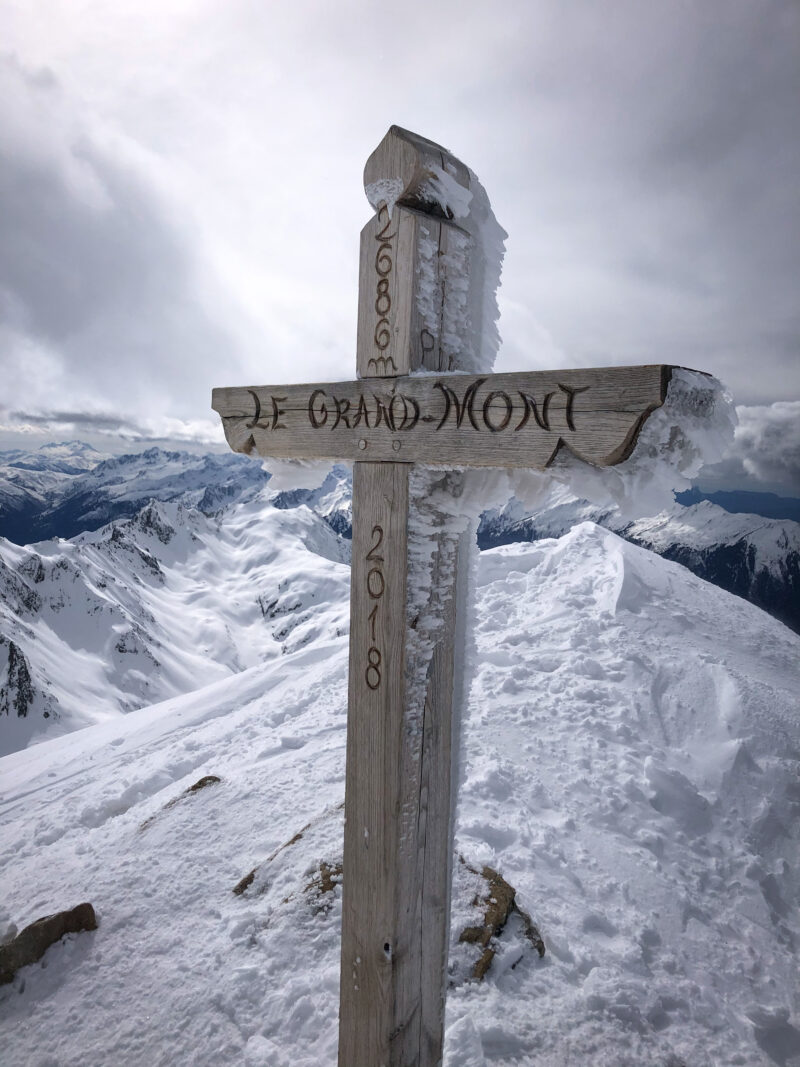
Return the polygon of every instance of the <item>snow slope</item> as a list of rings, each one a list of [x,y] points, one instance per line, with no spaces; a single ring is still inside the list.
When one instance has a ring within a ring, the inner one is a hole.
[[[455,846],[473,866],[489,862],[517,888],[519,902],[539,926],[548,950],[542,960],[510,922],[484,983],[464,980],[467,945],[452,945],[445,1062],[452,1067],[523,1064],[652,1067],[800,1064],[800,997],[796,969],[800,726],[797,704],[799,637],[763,612],[593,524],[583,523],[559,539],[504,546],[479,555],[469,698],[464,717]],[[0,991],[3,1065],[255,1065],[312,1067],[335,1063],[341,902],[334,868],[341,854],[346,698],[346,635],[334,605],[346,615],[346,567],[320,555],[320,572],[338,587],[308,608],[316,637],[186,695],[11,754],[0,761],[1,922],[22,924],[87,898],[98,910],[99,930],[70,938]],[[314,566],[304,524],[280,531],[287,544],[280,567]],[[454,900],[454,942],[472,890],[462,876]],[[258,559],[259,531],[242,523],[238,536],[252,539],[245,566]],[[231,890],[257,864],[257,876],[241,896]],[[221,780],[192,794],[184,791],[206,774]]]
[[[72,539],[22,547],[0,540],[0,755],[9,752],[45,735],[72,730],[198,688],[260,662],[281,656],[287,649],[317,639],[325,629],[347,628],[349,574],[345,566],[330,566],[347,561],[349,548],[324,521],[304,508],[281,512],[255,498],[224,511],[224,521],[179,504],[153,503],[133,518]],[[24,703],[11,672],[9,655],[12,645],[17,660],[22,659],[29,684]],[[327,612],[310,617],[315,604],[324,604]]]
[[[579,499],[564,486],[553,486],[533,513],[514,499],[504,508],[483,514],[477,539],[483,548],[519,541],[533,541],[542,537],[559,536],[580,521],[596,521],[631,541],[684,565],[704,579],[753,602],[800,633],[800,523],[741,513],[730,513],[707,500],[686,507],[676,502],[657,514],[626,520],[615,507],[601,507]]]

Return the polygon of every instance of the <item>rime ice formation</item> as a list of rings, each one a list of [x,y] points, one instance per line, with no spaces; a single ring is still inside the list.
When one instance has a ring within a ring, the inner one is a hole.
[[[574,495],[602,507],[615,508],[623,519],[657,512],[672,503],[674,491],[686,489],[704,466],[716,462],[733,440],[736,418],[732,400],[722,383],[710,376],[676,367],[672,372],[664,404],[649,416],[628,459],[614,466],[600,468],[582,461],[563,448],[546,471],[518,470],[499,473],[498,478],[507,478],[507,500],[513,495],[529,509],[535,509],[557,482],[567,486]]]
[[[425,187],[426,195],[465,232],[462,240],[453,239],[453,247],[443,256],[447,290],[446,298],[434,281],[434,271],[425,271],[425,263],[438,253],[438,249],[423,243],[422,263],[415,297],[423,317],[429,309],[444,307],[443,341],[448,351],[452,352],[460,373],[487,373],[492,371],[500,343],[500,336],[497,326],[499,315],[497,300],[507,235],[497,221],[484,188],[474,172],[469,172],[469,189],[464,187],[442,168],[434,168],[435,175]],[[430,372],[422,370],[414,373],[425,374]]]

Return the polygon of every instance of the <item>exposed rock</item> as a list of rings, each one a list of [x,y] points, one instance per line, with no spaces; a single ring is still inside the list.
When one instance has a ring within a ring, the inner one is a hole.
[[[327,916],[334,907],[343,877],[342,853],[337,854],[332,832],[331,818],[341,814],[342,804],[308,823],[233,886],[233,894],[253,899],[266,895],[274,908],[301,903],[310,908],[311,916]],[[473,867],[461,856],[454,875],[454,890],[461,902],[454,915],[456,944],[451,943],[451,955],[456,948],[456,982],[483,979],[500,947],[498,942],[510,918],[515,917],[511,939],[524,937],[542,958],[546,950],[540,933],[530,916],[516,902],[516,890],[495,870],[487,866]],[[309,854],[328,857],[306,866]],[[305,846],[299,850],[291,847],[304,840]]]
[[[161,811],[151,816],[140,824],[139,831],[143,831],[159,817],[164,812],[169,810],[179,803],[188,796],[199,791],[207,786],[220,783],[221,779],[215,775],[206,775],[185,790],[178,796],[173,798],[164,805]]]
[[[0,947],[0,985],[10,983],[19,969],[40,960],[49,947],[58,941],[66,934],[97,929],[97,922],[93,906],[87,902],[78,905],[73,909],[56,913],[39,919],[23,929],[16,937]]]
[[[165,545],[169,543],[175,535],[175,530],[158,510],[153,501],[140,511],[133,521],[143,532],[151,532]]]
[[[0,655],[4,646],[7,645],[7,657],[4,685],[0,674],[0,714],[10,715],[14,711],[19,718],[25,718],[34,699],[34,691],[27,659],[16,644],[0,635]]]
[[[232,892],[237,895],[241,895],[251,886],[260,867],[273,861],[280,852],[301,840],[305,832],[310,828],[311,824],[307,824],[290,839],[268,856],[264,863],[254,868],[237,883]]]
[[[233,888],[233,893],[237,895],[242,895],[250,886],[253,882],[258,869],[258,867],[254,868],[237,883]]]
[[[313,910],[315,914],[321,913],[326,914],[330,911],[333,905],[333,899],[332,895],[336,887],[342,885],[342,865],[341,861],[330,863],[322,861],[319,866],[318,872],[304,888],[304,892],[311,898]]]
[[[471,905],[484,911],[481,924],[466,927],[459,936],[459,942],[478,945],[484,950],[472,969],[472,978],[479,980],[483,979],[496,953],[496,939],[501,933],[510,916],[515,912],[522,918],[525,935],[537,950],[540,957],[545,955],[545,945],[537,928],[529,916],[516,902],[516,891],[496,870],[484,865],[480,871],[466,863],[463,857],[459,857],[459,861],[468,871],[483,878],[487,886],[485,894],[476,894]]]
[[[0,595],[5,603],[10,606],[13,612],[19,616],[34,614],[41,609],[42,601],[40,595],[22,578],[0,559]]]
[[[19,565],[19,569],[20,573],[31,579],[38,584],[45,580],[46,574],[42,559],[37,553],[33,553]]]
[[[213,775],[205,775],[186,790],[184,795],[190,793],[194,793],[210,785],[220,783],[221,779],[217,776]]]
[[[290,839],[279,846],[261,863],[256,866],[233,887],[233,894],[242,895],[253,886],[252,896],[260,895],[268,889],[276,873],[276,858],[286,859],[285,855],[292,846],[308,835],[320,844],[316,855],[330,853],[335,847],[331,847],[329,836],[332,829],[332,820],[338,820],[344,808],[344,802],[333,808],[328,808],[320,815],[304,826]],[[341,877],[341,859],[336,859],[329,863],[324,861],[320,865],[319,872],[305,888],[308,892],[316,885],[319,893],[328,893]]]

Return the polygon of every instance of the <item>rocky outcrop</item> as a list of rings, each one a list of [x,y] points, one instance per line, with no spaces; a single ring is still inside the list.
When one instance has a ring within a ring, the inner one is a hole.
[[[21,718],[26,717],[33,702],[35,694],[28,661],[18,646],[11,640],[0,635],[0,715],[15,715]],[[5,658],[5,670],[2,669]]]
[[[93,906],[87,902],[78,905],[73,909],[56,913],[36,920],[0,948],[0,985],[10,983],[19,969],[36,962],[44,955],[48,948],[67,934],[98,929]]]
[[[151,816],[140,825],[139,830],[143,831],[150,825],[163,813],[171,809],[188,797],[211,785],[219,784],[221,780],[218,776],[211,774],[202,777],[178,796],[173,798],[164,805],[161,811]]]
[[[25,617],[37,612],[41,606],[41,597],[29,584],[9,567],[4,561],[0,559],[0,597],[11,609],[18,616]]]
[[[483,950],[473,967],[472,978],[481,981],[487,972],[497,952],[497,940],[512,914],[517,913],[522,921],[525,935],[542,958],[546,952],[545,944],[537,928],[528,914],[516,904],[516,890],[494,869],[485,865],[479,871],[465,862],[464,857],[459,857],[459,863],[474,875],[480,875],[485,883],[485,891],[477,892],[473,898],[472,905],[481,916],[476,924],[465,927],[459,935],[459,942],[476,945]]]

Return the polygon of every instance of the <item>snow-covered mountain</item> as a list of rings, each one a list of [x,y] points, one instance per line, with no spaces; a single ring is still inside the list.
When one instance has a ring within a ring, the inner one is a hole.
[[[269,475],[260,465],[240,455],[167,452],[160,449],[116,457],[105,456],[79,442],[68,442],[29,452],[0,452],[0,535],[20,545],[95,530],[116,519],[132,517],[151,500],[181,502],[209,514],[237,500],[251,498],[267,485]],[[703,500],[687,506],[676,503],[668,511],[632,522],[621,520],[614,510],[593,507],[557,486],[533,516],[515,501],[501,511],[487,512],[478,531],[481,548],[563,534],[579,521],[590,520],[606,526],[628,539],[683,564],[700,576],[751,601],[800,632],[800,523],[727,510]],[[335,532],[349,538],[351,522],[350,477],[347,469],[338,465],[320,488],[287,490],[271,497],[275,506],[288,509],[304,504],[323,517]],[[759,494],[737,494],[736,507],[741,508],[748,499],[757,500]]]
[[[36,539],[26,536],[30,531],[33,519],[48,507],[48,501],[58,500],[70,487],[76,478],[90,471],[107,457],[83,442],[74,441],[45,445],[35,452],[16,450],[0,452],[0,535],[18,543]]]
[[[154,493],[169,501],[148,503],[133,516],[72,538],[22,546],[0,540],[0,753],[12,751],[43,735],[71,730],[191,690],[258,662],[281,648],[309,599],[288,603],[257,560],[242,569],[240,528],[266,529],[277,546],[304,528],[315,558],[346,559],[352,514],[349,472],[336,467],[318,489],[268,493],[266,471],[242,457],[197,456],[153,450],[135,455],[102,459],[73,443],[29,457],[17,453],[17,477],[34,477],[37,493],[48,478],[50,498],[62,501],[42,514],[50,523],[69,512],[85,523],[90,515],[126,513]],[[478,535],[481,547],[560,536],[584,520],[600,523],[762,606],[796,628],[800,627],[800,524],[730,514],[705,501],[626,524],[613,511],[596,508],[557,487],[532,517],[514,500],[502,510],[484,513]],[[289,567],[295,590],[311,588]]]
[[[560,536],[581,522],[590,521],[603,525],[628,540],[686,566],[696,575],[748,600],[800,632],[800,523],[787,519],[768,519],[758,515],[729,512],[707,500],[686,506],[676,503],[658,515],[630,521],[621,518],[615,509],[599,507],[574,496],[563,485],[555,485],[546,500],[540,500],[534,515],[515,499],[503,509],[484,512],[477,534],[481,549]],[[294,507],[304,503],[322,517],[337,531],[349,537],[352,518],[349,475],[337,467],[318,489],[287,492],[275,495],[275,506]]]
[[[21,545],[57,537],[68,538],[85,531],[95,530],[115,519],[132,517],[151,500],[180,501],[208,512],[263,488],[269,477],[260,465],[236,454],[196,454],[152,448],[142,452],[116,456],[106,456],[80,442],[68,442],[58,445],[46,445],[35,452],[0,452],[0,536]]]
[[[17,550],[15,570],[40,603],[20,604],[19,642],[31,640],[30,668],[45,661],[71,716],[95,714],[102,687],[123,689],[126,655],[139,684],[177,686],[194,671],[194,691],[125,714],[106,705],[96,724],[0,758],[0,937],[42,915],[88,900],[96,906],[98,930],[68,937],[0,990],[3,1067],[32,1064],[323,1067],[336,1063],[347,652],[347,572],[340,539],[312,511],[244,500],[212,519],[167,505],[73,543]],[[495,941],[496,955],[482,983],[468,980],[476,948],[458,940],[481,878],[456,861],[445,1063],[449,1067],[518,1065],[624,1067],[796,1065],[800,1060],[800,997],[796,964],[800,859],[800,718],[797,703],[800,637],[750,604],[590,522],[562,536],[478,552],[456,819],[456,851],[474,871],[487,863],[508,881],[545,940],[541,959],[514,915]],[[110,657],[100,632],[124,635],[141,605],[152,616],[134,652]],[[242,892],[232,891],[254,867],[258,873]],[[151,665],[145,647],[160,661],[165,682]]]
[[[348,558],[349,546],[307,508],[279,512],[257,497],[212,517],[184,504],[150,503],[131,520],[119,520],[93,533],[22,547],[0,540],[0,754],[22,747],[43,732],[64,733],[200,687],[276,657],[331,630],[347,628],[347,568],[330,569]],[[324,620],[313,610],[316,603],[325,602],[335,592]]]
[[[575,497],[562,486],[554,488],[548,499],[532,515],[515,500],[502,510],[487,512],[482,518],[477,539],[482,548],[561,535],[581,521],[592,521],[611,529],[626,539],[682,564],[700,577],[752,602],[800,633],[800,523],[726,511],[707,500],[685,507],[676,502],[658,515],[629,521],[621,518],[615,509],[597,507]]]

